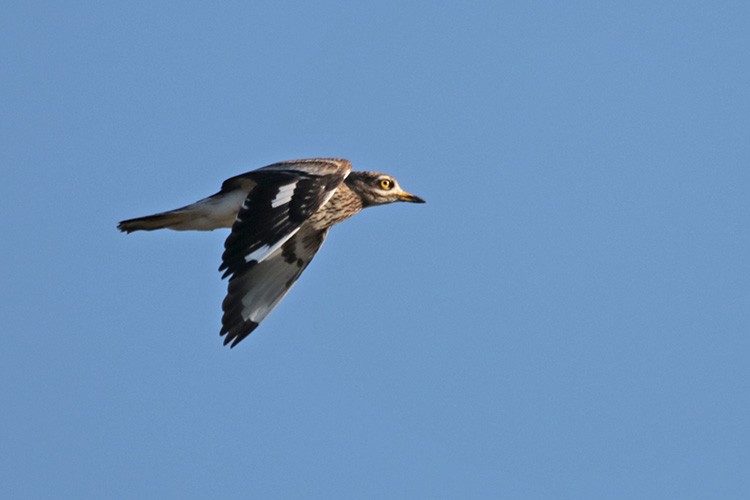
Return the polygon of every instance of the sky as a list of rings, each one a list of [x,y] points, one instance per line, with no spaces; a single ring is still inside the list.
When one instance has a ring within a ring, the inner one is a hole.
[[[0,326],[0,482],[8,498],[749,498],[750,494],[750,38],[750,6],[745,2],[182,2],[9,2],[0,12],[0,232]],[[335,228],[294,289],[250,337],[230,351],[218,336],[225,285],[217,271],[227,231],[118,233],[117,221],[182,206],[217,191],[224,179],[277,161],[318,156],[350,158],[356,169],[386,171],[428,204],[373,207]]]

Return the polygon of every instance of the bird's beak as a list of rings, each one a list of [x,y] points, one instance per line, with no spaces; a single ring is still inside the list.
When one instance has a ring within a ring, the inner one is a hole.
[[[423,199],[419,197],[404,191],[402,191],[399,195],[399,201],[414,203],[425,203],[427,202]]]

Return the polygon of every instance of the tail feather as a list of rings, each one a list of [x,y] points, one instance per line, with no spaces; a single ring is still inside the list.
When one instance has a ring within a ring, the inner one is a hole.
[[[128,233],[139,230],[147,231],[166,228],[176,230],[212,230],[220,228],[231,228],[244,201],[249,192],[239,189],[235,189],[228,191],[223,191],[192,204],[173,210],[142,217],[121,221],[118,225],[119,230]]]
[[[125,220],[120,222],[117,227],[121,231],[129,233],[139,230],[144,230],[148,231],[166,228],[175,229],[179,229],[181,225],[185,225],[194,220],[195,214],[190,212],[176,210],[178,211],[165,212],[147,216]]]

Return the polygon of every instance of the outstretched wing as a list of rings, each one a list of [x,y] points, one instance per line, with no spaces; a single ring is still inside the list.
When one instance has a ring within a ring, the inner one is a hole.
[[[328,231],[315,230],[302,225],[306,220],[328,201],[351,170],[349,161],[334,159],[313,159],[279,163],[230,179],[226,182],[254,181],[255,186],[244,202],[225,244],[220,270],[224,271],[223,277],[229,276],[228,293],[223,305],[224,312],[221,334],[226,335],[225,344],[232,342],[232,347],[252,332],[288,291],[318,250]]]
[[[228,293],[223,302],[223,311],[221,335],[225,336],[224,345],[231,343],[232,348],[249,335],[281,300],[291,288],[317,252],[325,239],[328,230],[317,230],[305,225],[283,244],[264,259],[233,274],[228,283]]]

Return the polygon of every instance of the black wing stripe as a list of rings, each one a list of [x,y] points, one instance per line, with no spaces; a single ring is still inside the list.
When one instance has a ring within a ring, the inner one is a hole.
[[[233,264],[240,265],[246,256],[265,246],[269,248],[292,229],[286,209],[283,205],[272,209],[271,205],[280,185],[285,185],[292,182],[293,177],[280,173],[272,182],[259,183],[255,190],[251,192],[242,208],[234,225],[232,232],[226,241],[221,270],[229,267]],[[267,175],[263,177],[271,177]]]

